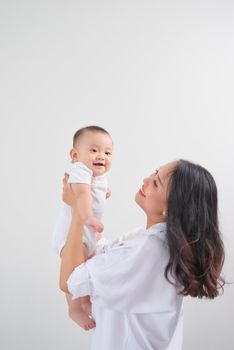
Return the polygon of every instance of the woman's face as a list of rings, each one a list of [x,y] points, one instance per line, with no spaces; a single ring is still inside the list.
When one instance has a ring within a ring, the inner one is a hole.
[[[176,165],[176,161],[162,166],[152,174],[144,179],[142,187],[140,188],[135,197],[136,202],[144,211],[151,222],[154,223],[162,221],[166,221],[165,213],[167,209],[168,187],[171,174]]]

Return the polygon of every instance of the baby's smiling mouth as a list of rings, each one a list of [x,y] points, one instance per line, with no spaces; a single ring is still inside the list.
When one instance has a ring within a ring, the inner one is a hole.
[[[96,162],[92,164],[95,166],[104,166],[104,164],[100,162]]]

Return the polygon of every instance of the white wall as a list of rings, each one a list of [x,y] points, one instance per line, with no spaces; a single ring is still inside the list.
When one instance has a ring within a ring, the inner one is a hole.
[[[229,281],[234,281],[233,237],[234,177],[233,97],[234,65],[234,3],[227,0],[212,1],[204,0],[185,1],[161,0],[77,1],[27,0],[0,1],[0,97],[1,207],[0,236],[1,310],[0,347],[5,350],[54,349],[59,350],[88,349],[90,334],[81,331],[67,318],[65,300],[58,288],[59,261],[51,248],[51,234],[53,223],[61,204],[61,182],[73,134],[79,127],[94,124],[102,126],[112,133],[115,145],[114,163],[109,178],[113,193],[108,205],[105,222],[107,236],[112,237],[144,222],[144,216],[134,203],[134,194],[142,182],[142,178],[163,163],[179,158],[184,158],[200,163],[211,171],[218,185],[220,220],[226,248],[227,257],[224,271]],[[234,311],[234,285],[225,288],[224,296],[213,301],[202,301],[187,299],[185,303],[185,323],[184,350],[207,349],[234,349],[233,317]]]

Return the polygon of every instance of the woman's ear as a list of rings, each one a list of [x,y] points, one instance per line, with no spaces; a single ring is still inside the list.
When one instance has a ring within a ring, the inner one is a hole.
[[[78,161],[78,152],[76,148],[75,150],[74,146],[70,151],[70,156],[73,162],[74,161]]]

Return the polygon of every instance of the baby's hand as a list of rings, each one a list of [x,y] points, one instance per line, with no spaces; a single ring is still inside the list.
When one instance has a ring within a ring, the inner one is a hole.
[[[89,217],[84,220],[84,224],[88,226],[90,228],[95,232],[102,232],[104,228],[103,223],[102,225],[101,221],[94,217],[90,217],[92,216]]]
[[[106,199],[108,199],[111,195],[111,191],[108,187],[108,189],[106,193]]]
[[[96,241],[98,241],[102,239],[103,238],[103,234],[99,232],[97,232],[96,235]]]

